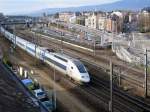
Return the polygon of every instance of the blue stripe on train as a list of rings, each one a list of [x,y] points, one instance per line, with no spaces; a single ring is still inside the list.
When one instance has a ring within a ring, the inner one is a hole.
[[[63,69],[64,70],[66,70],[67,67],[64,65],[49,58],[45,56],[44,59],[45,59],[59,67]]]
[[[28,50],[34,53],[35,53],[35,50],[31,49],[33,48],[27,47],[27,51]]]

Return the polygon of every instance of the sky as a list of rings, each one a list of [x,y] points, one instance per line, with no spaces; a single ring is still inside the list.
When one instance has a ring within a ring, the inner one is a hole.
[[[19,13],[23,14],[30,13],[34,11],[36,11],[47,8],[55,8],[72,7],[80,6],[91,5],[96,5],[100,4],[111,3],[117,1],[121,1],[119,0],[0,0],[0,12],[3,12],[5,14],[15,14]]]

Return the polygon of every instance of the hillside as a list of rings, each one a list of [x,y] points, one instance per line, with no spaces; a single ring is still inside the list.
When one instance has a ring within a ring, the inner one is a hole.
[[[37,11],[30,14],[28,15],[37,16],[42,15],[43,12],[46,12],[48,14],[53,14],[57,12],[61,12],[70,11],[74,12],[79,11],[91,11],[100,10],[105,11],[120,10],[132,10],[136,11],[137,10],[141,10],[142,8],[150,6],[150,0],[122,0],[117,2],[106,4],[100,5],[86,6],[76,7],[60,8],[50,8]]]

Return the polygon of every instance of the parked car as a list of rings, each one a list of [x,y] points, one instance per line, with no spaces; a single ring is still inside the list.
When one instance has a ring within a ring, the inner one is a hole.
[[[47,97],[45,93],[42,89],[36,89],[35,91],[34,89],[34,94],[39,100]]]
[[[52,98],[51,100],[48,98],[43,98],[45,99],[41,99],[41,101],[43,105],[48,111],[52,111],[54,109],[53,104]]]
[[[25,86],[30,90],[33,90],[34,88],[34,84],[32,80],[30,79],[23,79],[22,81]]]

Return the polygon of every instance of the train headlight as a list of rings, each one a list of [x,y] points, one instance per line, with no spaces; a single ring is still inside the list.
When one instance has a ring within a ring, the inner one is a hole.
[[[85,76],[80,76],[83,78],[85,78]]]

